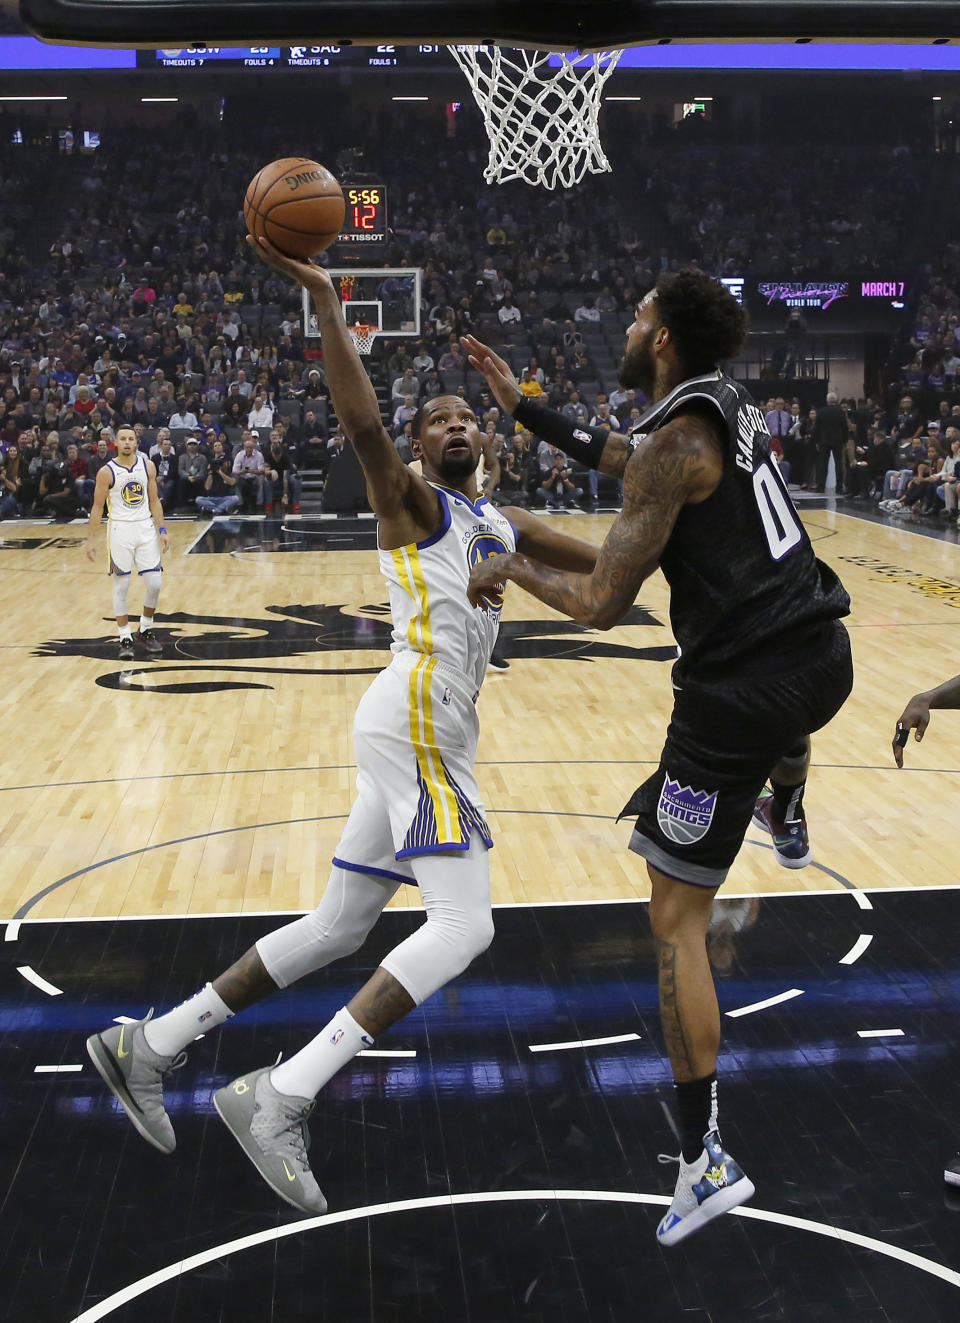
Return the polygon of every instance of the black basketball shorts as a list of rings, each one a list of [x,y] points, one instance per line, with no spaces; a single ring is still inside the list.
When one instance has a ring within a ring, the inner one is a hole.
[[[849,636],[839,620],[829,624],[814,658],[799,670],[771,669],[768,674],[745,676],[735,673],[723,678],[681,677],[659,767],[635,793],[619,816],[638,815],[629,847],[666,875],[696,885],[713,888],[722,884],[743,842],[757,796],[777,761],[833,717],[851,692],[853,675]]]

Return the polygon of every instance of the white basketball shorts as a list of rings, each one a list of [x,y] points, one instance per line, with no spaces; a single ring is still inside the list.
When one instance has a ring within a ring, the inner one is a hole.
[[[151,521],[108,522],[108,548],[112,571],[122,574],[130,574],[134,568],[140,573],[161,569],[161,553],[155,524]]]
[[[357,773],[357,796],[335,853],[335,865],[411,882],[414,872],[407,861],[417,856],[469,850],[471,834],[476,831],[488,849],[492,843],[474,771],[479,729],[474,692],[461,672],[434,657],[408,652],[397,654],[390,666],[376,678],[358,705],[353,731]]]

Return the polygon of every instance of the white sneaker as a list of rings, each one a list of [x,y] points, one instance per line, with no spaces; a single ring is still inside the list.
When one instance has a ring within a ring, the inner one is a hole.
[[[657,1240],[661,1245],[672,1246],[699,1230],[710,1220],[745,1202],[753,1196],[755,1189],[753,1184],[723,1147],[718,1133],[713,1131],[704,1136],[704,1150],[694,1164],[687,1164],[682,1157],[678,1159],[661,1155],[661,1161],[679,1161],[680,1171],[673,1200],[657,1229]]]

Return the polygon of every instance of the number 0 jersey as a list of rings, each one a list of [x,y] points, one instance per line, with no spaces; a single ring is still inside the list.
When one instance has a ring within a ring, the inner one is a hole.
[[[129,469],[112,459],[107,464],[112,479],[108,497],[108,518],[113,523],[152,522],[148,491],[148,475],[145,456],[138,451]]]
[[[458,669],[476,691],[480,688],[499,629],[500,608],[487,611],[471,606],[466,591],[472,566],[490,556],[516,551],[516,532],[509,520],[483,497],[474,504],[461,494],[431,483],[441,502],[443,519],[440,529],[426,541],[396,549],[379,551],[380,567],[388,585],[393,627],[392,652],[410,651],[436,657]]]
[[[766,672],[772,663],[784,670],[800,666],[816,651],[824,623],[849,614],[849,597],[835,573],[817,559],[770,452],[769,436],[762,413],[747,391],[730,377],[716,372],[685,381],[641,415],[628,442],[633,448],[674,416],[694,410],[715,416],[724,446],[723,476],[717,488],[704,503],[683,506],[659,562],[671,589],[670,619],[681,654],[676,674],[700,674],[734,668],[740,673]]]

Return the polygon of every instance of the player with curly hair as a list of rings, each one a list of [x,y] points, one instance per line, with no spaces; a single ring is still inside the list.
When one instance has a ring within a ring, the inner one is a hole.
[[[660,1244],[675,1245],[717,1215],[749,1199],[755,1187],[722,1146],[717,1127],[716,1066],[721,1022],[705,942],[712,904],[752,822],[772,834],[775,856],[784,867],[800,868],[812,860],[802,802],[810,752],[809,735],[833,718],[852,688],[851,644],[839,618],[849,612],[849,598],[834,572],[817,560],[772,457],[764,416],[746,390],[717,366],[737,353],[746,331],[745,313],[728,290],[699,271],[663,275],[638,305],[627,336],[619,384],[642,389],[651,403],[627,437],[578,425],[524,398],[507,364],[473,337],[464,340],[472,365],[483,372],[502,407],[533,432],[589,466],[623,478],[623,508],[606,537],[594,570],[586,575],[553,570],[522,554],[501,555],[474,568],[468,592],[476,603],[494,582],[513,580],[544,602],[588,627],[611,628],[632,605],[644,580],[659,567],[670,587],[670,618],[680,655],[673,669],[674,707],[659,766],[622,811],[637,816],[629,847],[645,859],[651,884],[650,922],[657,945],[661,1020],[674,1077],[681,1135],[680,1173],[672,1203],[657,1230]]]

